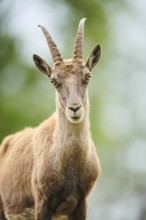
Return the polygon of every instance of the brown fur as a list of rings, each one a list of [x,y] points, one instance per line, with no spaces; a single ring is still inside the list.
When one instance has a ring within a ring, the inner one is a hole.
[[[0,220],[5,220],[6,216],[10,220],[33,220],[35,215],[35,220],[50,220],[54,219],[65,220],[86,220],[86,198],[93,186],[100,172],[100,165],[93,142],[90,135],[89,118],[89,108],[87,88],[87,84],[89,80],[89,72],[98,61],[96,52],[94,48],[85,65],[83,62],[73,62],[70,60],[62,62],[53,68],[49,67],[43,59],[34,54],[34,60],[39,70],[49,76],[56,89],[56,112],[48,119],[35,128],[27,128],[13,135],[6,137],[2,143],[0,149]]]

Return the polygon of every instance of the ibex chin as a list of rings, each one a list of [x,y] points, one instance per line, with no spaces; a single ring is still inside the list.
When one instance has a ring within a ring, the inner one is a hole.
[[[54,64],[51,68],[42,58],[37,55],[33,55],[34,62],[39,71],[46,75],[54,86],[56,90],[56,113],[42,123],[38,127],[32,128],[27,128],[17,133],[6,137],[3,141],[0,148],[0,220],[19,220],[23,219],[30,220],[50,220],[55,219],[82,220],[86,220],[87,201],[87,197],[98,177],[100,172],[100,165],[94,144],[91,138],[89,120],[89,108],[88,93],[87,89],[92,70],[100,58],[101,50],[100,45],[96,45],[85,63],[82,56],[83,50],[84,26],[85,18],[80,21],[75,42],[73,58],[68,60],[63,60],[59,51],[54,41],[44,26],[38,25],[42,30],[47,41]]]

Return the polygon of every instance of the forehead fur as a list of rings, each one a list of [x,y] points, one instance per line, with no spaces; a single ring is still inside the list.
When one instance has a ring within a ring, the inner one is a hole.
[[[83,72],[83,71],[85,67],[85,65],[81,62],[73,62],[72,59],[67,59],[69,60],[64,60],[62,63],[57,66],[54,66],[52,74],[58,76],[62,76],[67,77],[71,74],[75,74]]]

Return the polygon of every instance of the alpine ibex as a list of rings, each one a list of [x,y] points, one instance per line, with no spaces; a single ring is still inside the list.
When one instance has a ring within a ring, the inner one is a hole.
[[[6,137],[2,143],[0,149],[0,220],[18,220],[22,219],[31,220],[35,218],[35,220],[50,220],[64,217],[69,220],[86,220],[86,199],[96,180],[100,172],[100,165],[94,144],[91,138],[89,120],[89,108],[88,93],[87,89],[89,80],[91,75],[91,71],[98,61],[100,57],[101,51],[100,45],[95,46],[85,64],[82,57],[83,51],[84,25],[85,19],[82,19],[79,24],[76,37],[73,58],[68,60],[63,60],[59,51],[54,41],[44,26],[39,25],[43,32],[47,41],[54,64],[51,68],[42,58],[37,55],[33,55],[33,59],[38,69],[48,77],[56,89],[56,112],[52,116],[35,128],[27,128],[17,133]]]

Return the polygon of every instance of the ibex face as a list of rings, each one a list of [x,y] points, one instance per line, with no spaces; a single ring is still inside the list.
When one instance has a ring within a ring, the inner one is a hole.
[[[79,24],[75,44],[73,59],[69,60],[63,60],[59,51],[57,47],[47,30],[42,26],[40,26],[45,36],[52,56],[54,63],[54,67],[52,68],[41,58],[37,55],[33,55],[34,62],[39,70],[49,77],[52,83],[55,87],[57,91],[58,96],[57,97],[57,102],[59,107],[63,109],[67,117],[70,122],[75,123],[81,122],[84,117],[84,110],[86,105],[87,99],[87,87],[89,79],[91,75],[91,71],[98,61],[100,57],[101,51],[100,45],[96,45],[89,56],[85,64],[82,57],[84,29],[84,25],[85,19],[82,19]]]
[[[81,63],[74,63],[71,61],[65,61],[62,64],[53,70],[50,79],[51,81],[54,85],[57,91],[57,102],[58,106],[64,110],[69,121],[73,123],[77,123],[81,121],[83,119],[84,113],[84,108],[86,104],[87,96],[86,94],[87,86],[89,80],[90,74],[90,72],[86,66]]]

